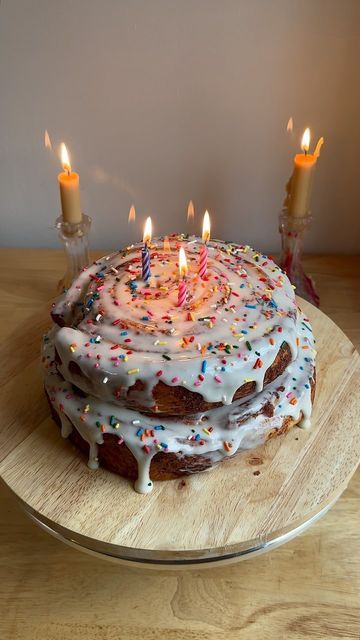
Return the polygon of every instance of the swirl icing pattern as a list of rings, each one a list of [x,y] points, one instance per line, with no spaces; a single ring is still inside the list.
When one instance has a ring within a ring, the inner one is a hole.
[[[45,338],[43,358],[46,372],[45,385],[54,409],[61,414],[63,436],[67,435],[73,424],[90,447],[89,464],[95,466],[104,433],[120,434],[119,440],[128,447],[138,462],[139,474],[135,489],[146,493],[152,486],[149,474],[151,461],[158,453],[171,452],[183,457],[189,454],[208,455],[214,463],[238,450],[261,444],[271,430],[279,428],[286,417],[307,425],[311,412],[311,388],[314,377],[314,342],[310,326],[297,307],[293,288],[285,275],[272,260],[248,247],[214,240],[208,243],[208,265],[205,279],[199,278],[200,239],[170,236],[170,247],[164,248],[162,239],[155,240],[150,248],[151,279],[142,281],[141,245],[135,245],[97,261],[82,272],[69,289],[53,306],[52,315],[56,325]],[[188,269],[186,302],[181,308],[177,307],[179,282],[178,253],[180,245],[186,250]],[[267,374],[287,348],[291,364],[283,359],[274,379]],[[259,408],[271,403],[272,415],[263,416]],[[212,425],[212,431],[199,429],[205,418]],[[184,398],[180,413],[176,397]]]

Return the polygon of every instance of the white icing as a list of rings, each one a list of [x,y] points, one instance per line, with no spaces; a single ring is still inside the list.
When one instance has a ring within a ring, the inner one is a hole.
[[[55,345],[62,362],[58,370],[67,379],[85,392],[121,405],[129,405],[128,390],[140,379],[144,389],[130,395],[132,404],[150,409],[154,407],[153,389],[160,380],[169,386],[181,386],[201,394],[205,401],[231,404],[235,391],[247,380],[255,380],[257,392],[262,390],[265,372],[273,361],[283,341],[290,346],[292,357],[296,358],[296,324],[297,312],[293,289],[287,278],[272,261],[251,249],[214,241],[209,243],[208,280],[204,282],[198,278],[199,244],[196,240],[187,241],[180,237],[172,237],[170,251],[164,252],[160,241],[151,250],[151,284],[147,287],[141,279],[140,244],[97,262],[82,273],[69,290],[55,306],[53,312],[62,315],[66,326],[58,330],[54,338]],[[180,239],[186,250],[189,268],[187,305],[180,310],[177,306],[177,256]],[[70,361],[75,362],[82,375],[68,369]],[[199,379],[204,359],[207,365],[203,380]],[[228,352],[215,347],[225,342]],[[194,320],[188,320],[190,311]]]
[[[202,284],[197,275],[199,243],[195,240],[188,242],[181,238],[187,252],[190,275],[188,279],[188,300],[185,309],[177,308],[176,261],[178,237],[171,239],[171,251],[165,253],[156,247],[151,250],[152,285],[147,288],[138,278],[141,272],[140,247],[134,247],[99,261],[83,272],[53,309],[56,315],[62,314],[66,327],[54,327],[44,341],[45,385],[52,403],[61,416],[63,437],[69,435],[71,422],[90,446],[89,466],[96,469],[98,448],[103,442],[103,432],[119,435],[119,443],[125,443],[137,461],[139,474],[134,488],[142,494],[152,490],[149,472],[152,458],[160,451],[174,453],[178,456],[205,455],[214,463],[243,449],[256,447],[266,440],[270,431],[281,427],[286,417],[298,421],[301,417],[301,426],[308,427],[311,413],[311,382],[314,372],[315,349],[310,324],[297,309],[292,287],[286,277],[272,261],[248,248],[214,242],[209,245],[209,280]],[[138,378],[145,387],[132,398],[145,407],[153,407],[153,390],[159,379],[170,386],[179,385],[201,394],[206,401],[224,405],[201,414],[162,418],[161,414],[144,415],[125,406],[128,390]],[[281,376],[263,389],[264,373],[272,363],[283,341],[290,346],[293,360]],[[235,391],[248,380],[255,380],[256,392],[250,397],[232,402]],[[128,283],[129,277],[133,277],[140,292],[138,300],[132,300]],[[94,293],[95,285],[100,286],[99,297],[89,306],[89,291]],[[75,362],[81,370],[81,376],[69,370],[69,362]],[[262,410],[266,403],[270,403],[274,414],[269,418]],[[86,393],[85,399],[73,392],[72,383]],[[222,343],[229,345],[228,354],[221,347],[208,349],[209,343],[216,347]],[[55,347],[61,359],[61,364],[54,364]],[[145,295],[148,290],[153,299],[145,304]],[[216,317],[212,324],[198,318]],[[169,289],[163,291],[157,287],[156,280]],[[103,274],[97,282],[91,279],[98,273]],[[187,319],[191,307],[194,319]],[[164,360],[163,354],[170,356],[172,360]],[[153,298],[160,290],[160,298]]]
[[[64,413],[60,413],[61,423],[61,434],[63,438],[66,438],[71,434],[72,430],[72,424]]]

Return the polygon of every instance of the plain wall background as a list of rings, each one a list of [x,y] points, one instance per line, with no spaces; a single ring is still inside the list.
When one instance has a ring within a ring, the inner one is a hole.
[[[186,212],[188,200],[193,198],[197,215],[196,226],[200,232],[203,210],[210,209],[214,236],[252,244],[261,250],[275,251],[279,246],[277,217],[284,197],[284,189],[304,127],[310,125],[314,143],[321,134],[327,139],[317,168],[312,207],[316,219],[306,242],[309,252],[358,252],[360,233],[359,112],[360,0],[108,0],[2,0],[0,7],[0,166],[1,246],[59,246],[52,224],[60,209],[56,177],[60,167],[57,155],[44,149],[44,129],[48,129],[56,151],[61,139],[69,145],[73,168],[80,173],[83,210],[93,218],[92,247],[111,249],[141,238],[144,217],[152,214],[156,233],[187,231]],[[135,203],[138,217],[133,228],[126,224],[130,204]],[[295,131],[293,137],[285,132],[289,115],[294,117]]]

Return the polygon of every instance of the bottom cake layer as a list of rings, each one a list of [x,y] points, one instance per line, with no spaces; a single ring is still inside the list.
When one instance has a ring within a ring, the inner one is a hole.
[[[271,437],[288,431],[294,425],[309,426],[315,387],[315,350],[310,326],[300,314],[298,330],[299,340],[297,356],[280,376],[258,393],[244,399],[194,415],[160,417],[155,414],[147,415],[125,407],[119,409],[113,403],[88,395],[61,377],[57,369],[51,332],[44,340],[43,361],[45,372],[45,387],[54,418],[60,424],[63,437],[69,437],[82,451],[88,451],[88,466],[94,469],[100,464],[118,474],[135,480],[135,489],[142,494],[152,490],[153,480],[165,480],[202,471],[235,454],[239,451],[258,447]]]
[[[151,459],[149,473],[149,486],[153,485],[151,481],[172,480],[184,476],[205,471],[221,461],[232,459],[236,454],[248,448],[238,448],[236,452],[229,457],[216,456],[212,453],[206,454],[182,455],[172,452],[165,453],[160,451]],[[105,433],[103,437],[103,443],[98,447],[97,458],[98,465],[103,467],[114,473],[134,481],[138,480],[138,462],[126,444],[122,442],[122,446],[118,446],[119,438],[113,434]],[[281,426],[270,428],[264,434],[264,442],[274,437],[285,434],[302,420],[302,414],[297,421],[290,417],[285,417]],[[89,458],[90,445],[80,434],[72,424],[72,429],[68,439]],[[49,400],[52,416],[58,426],[62,428],[62,419]],[[146,492],[145,488],[138,487],[140,493]],[[312,389],[315,390],[315,384]]]
[[[283,434],[295,425],[307,427],[315,390],[315,369],[310,380],[306,385],[300,402],[291,402],[295,397],[281,381],[274,383],[245,403],[238,402],[184,419],[166,418],[159,425],[156,416],[151,417],[126,409],[121,410],[119,418],[109,414],[111,407],[101,406],[101,411],[97,400],[97,411],[88,418],[94,398],[82,397],[75,388],[55,374],[49,377],[46,389],[53,417],[61,429],[63,437],[68,437],[80,449],[88,454],[90,468],[97,468],[99,464],[112,471],[135,481],[135,489],[144,494],[151,490],[153,480],[167,480],[199,472],[209,468],[240,451],[256,448],[272,437]],[[291,376],[291,371],[287,371],[282,378]]]

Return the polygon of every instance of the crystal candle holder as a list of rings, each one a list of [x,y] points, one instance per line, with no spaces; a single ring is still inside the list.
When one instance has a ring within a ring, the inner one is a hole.
[[[309,211],[306,216],[297,217],[289,215],[287,208],[284,208],[279,218],[279,228],[282,238],[282,247],[280,261],[280,266],[287,275],[290,281],[296,288],[296,294],[302,297],[318,307],[319,307],[320,300],[315,288],[314,282],[311,276],[306,274],[303,268],[302,262],[304,238],[306,231],[311,226],[312,218]]]
[[[88,240],[91,224],[91,218],[83,214],[81,222],[75,223],[64,222],[62,217],[57,218],[56,223],[56,227],[59,236],[63,243],[67,263],[65,275],[58,283],[58,289],[63,290],[69,288],[74,279],[84,267],[88,265],[90,261],[89,256]]]

